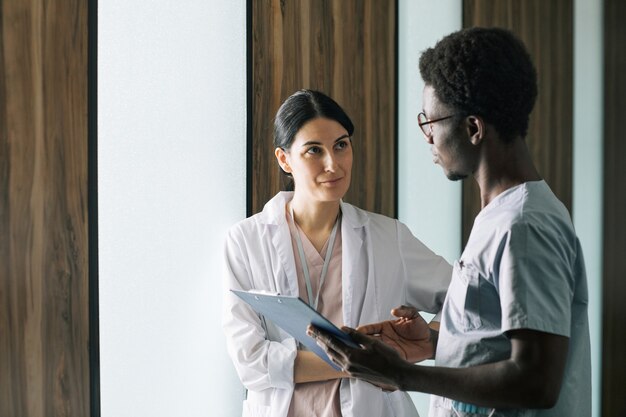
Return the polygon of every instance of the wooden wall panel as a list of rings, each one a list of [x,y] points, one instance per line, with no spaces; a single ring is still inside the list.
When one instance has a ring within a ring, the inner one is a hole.
[[[511,30],[524,41],[538,72],[539,93],[535,107],[531,115],[527,141],[530,151],[538,170],[557,196],[571,212],[572,196],[573,84],[573,0],[463,0],[463,27],[503,27]],[[480,210],[480,200],[478,187],[474,181],[464,181],[463,189],[462,242],[464,247],[473,224],[473,220]]]
[[[623,258],[626,251],[626,145],[624,138],[624,118],[626,114],[626,49],[626,3],[622,0],[604,0],[605,46],[604,101],[604,167],[603,290],[602,373],[602,415],[607,417],[618,416],[626,416],[626,308],[624,300],[626,293],[626,265]]]
[[[89,416],[89,394],[87,170],[87,2],[62,0],[40,1],[0,0],[0,416]]]
[[[252,107],[251,186],[252,200],[249,215],[258,212],[271,197],[286,185],[274,157],[272,141],[273,118],[283,100],[296,91],[303,88],[317,89],[331,96],[345,109],[355,125],[352,185],[345,200],[363,208],[392,216],[396,215],[396,43],[396,13],[397,5],[395,0],[254,0],[252,4]]]

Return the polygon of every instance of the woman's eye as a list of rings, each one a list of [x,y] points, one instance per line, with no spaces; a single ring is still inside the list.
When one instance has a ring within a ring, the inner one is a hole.
[[[348,147],[348,141],[344,140],[341,141],[336,143],[335,148],[336,146],[336,149],[340,150],[344,149]]]
[[[307,153],[312,154],[318,154],[322,152],[322,149],[320,147],[316,146],[313,146],[307,150]]]

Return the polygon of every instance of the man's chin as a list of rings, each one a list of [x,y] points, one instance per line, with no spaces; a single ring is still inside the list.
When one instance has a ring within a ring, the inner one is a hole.
[[[447,178],[452,181],[457,181],[466,179],[468,176],[469,175],[453,172],[449,172],[447,173],[446,174]]]

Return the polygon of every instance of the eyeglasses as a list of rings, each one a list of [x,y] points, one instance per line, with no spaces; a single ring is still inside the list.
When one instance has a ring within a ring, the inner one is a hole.
[[[429,139],[432,135],[432,124],[436,122],[448,119],[456,116],[456,114],[451,115],[435,119],[429,120],[423,111],[417,115],[418,126],[419,125],[424,135]]]

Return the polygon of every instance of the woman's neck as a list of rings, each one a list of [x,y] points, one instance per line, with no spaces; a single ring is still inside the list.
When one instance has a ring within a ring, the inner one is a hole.
[[[288,209],[293,212],[294,220],[310,240],[326,240],[332,229],[337,219],[340,208],[340,201],[322,202],[312,202],[299,197],[296,193],[290,203]]]

